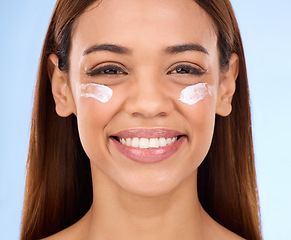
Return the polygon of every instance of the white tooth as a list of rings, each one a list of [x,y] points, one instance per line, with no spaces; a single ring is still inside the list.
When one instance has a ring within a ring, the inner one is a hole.
[[[131,142],[132,142],[131,138],[126,138],[126,144],[127,146],[131,146]]]
[[[172,138],[171,142],[174,143],[177,139],[177,137],[173,137],[175,138]]]
[[[149,140],[146,138],[140,138],[139,145],[140,148],[149,148]]]
[[[124,146],[126,142],[124,138],[121,138],[120,141]]]
[[[172,143],[172,139],[171,138],[167,138],[166,140],[167,144],[168,145]]]
[[[134,147],[139,147],[139,141],[140,143],[139,138],[136,137],[132,139],[131,146]]]
[[[167,145],[167,142],[165,138],[159,138],[159,146],[162,147]]]
[[[149,143],[149,147],[154,148],[158,148],[159,146],[159,139],[157,138],[150,138]]]

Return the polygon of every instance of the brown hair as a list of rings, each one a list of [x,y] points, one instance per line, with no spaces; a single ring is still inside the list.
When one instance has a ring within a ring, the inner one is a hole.
[[[63,71],[69,71],[69,57],[72,31],[74,22],[81,13],[97,0],[58,0],[55,7],[45,39],[41,57],[37,80],[31,126],[31,133],[27,166],[27,174],[25,196],[23,212],[21,239],[26,240],[43,238],[53,234],[71,225],[80,219],[89,209],[92,203],[92,180],[89,160],[82,147],[79,138],[76,119],[74,115],[64,118],[59,117],[56,112],[50,84],[48,69],[48,56],[53,53],[59,57],[59,68]],[[247,239],[261,239],[260,223],[252,138],[247,76],[243,48],[239,30],[230,2],[226,0],[195,0],[212,18],[217,30],[221,69],[227,68],[231,52],[239,56],[240,71],[237,79],[232,112],[227,118],[217,116],[212,145],[206,158],[199,168],[198,173],[198,193],[201,204],[212,218],[232,231]]]

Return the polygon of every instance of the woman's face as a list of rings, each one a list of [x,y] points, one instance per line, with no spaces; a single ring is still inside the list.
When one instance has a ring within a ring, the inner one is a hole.
[[[78,19],[74,26],[70,59],[69,78],[81,142],[91,162],[92,171],[109,180],[118,187],[132,193],[144,195],[159,195],[175,189],[186,179],[196,174],[196,171],[208,152],[212,139],[215,117],[218,110],[221,83],[223,76],[219,68],[219,54],[217,46],[217,39],[214,26],[210,18],[193,0],[164,0],[160,1],[150,0],[103,0],[100,4],[96,4],[85,11]]]

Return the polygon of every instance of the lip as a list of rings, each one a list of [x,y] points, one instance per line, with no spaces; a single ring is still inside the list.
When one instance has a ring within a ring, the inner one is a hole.
[[[185,135],[175,130],[161,129],[133,129],[129,130],[121,131],[110,138],[115,146],[119,151],[121,153],[126,157],[136,162],[143,163],[156,163],[164,160],[170,157],[177,152],[180,147],[186,138]],[[127,146],[122,144],[114,137],[123,138],[132,138],[136,137],[141,138],[158,138],[162,137],[169,138],[175,137],[179,136],[178,140],[171,144],[167,145],[163,147],[147,149],[143,149],[134,147]]]
[[[132,138],[136,137],[141,138],[159,138],[163,137],[167,138],[171,138],[182,135],[186,135],[178,131],[169,129],[159,128],[154,128],[150,129],[132,129],[121,131],[116,134],[112,135],[120,138]]]

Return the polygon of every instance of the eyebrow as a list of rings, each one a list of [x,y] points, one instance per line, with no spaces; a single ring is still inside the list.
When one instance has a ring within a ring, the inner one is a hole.
[[[130,54],[131,52],[131,50],[125,47],[119,45],[111,44],[98,44],[89,48],[83,52],[83,56],[87,55],[94,52],[102,51],[106,51],[119,54]]]
[[[123,46],[112,44],[96,44],[87,49],[83,52],[83,56],[87,55],[91,53],[102,51],[106,51],[119,54],[131,54],[132,52],[130,49]],[[195,51],[202,52],[208,55],[209,55],[209,53],[206,48],[199,44],[190,43],[188,44],[176,45],[165,48],[164,51],[167,54],[176,54],[188,51]]]
[[[202,52],[208,55],[209,55],[209,53],[206,48],[199,44],[189,43],[190,44],[186,44],[171,46],[166,48],[164,52],[168,54],[175,54],[184,52],[189,51],[195,51]]]

